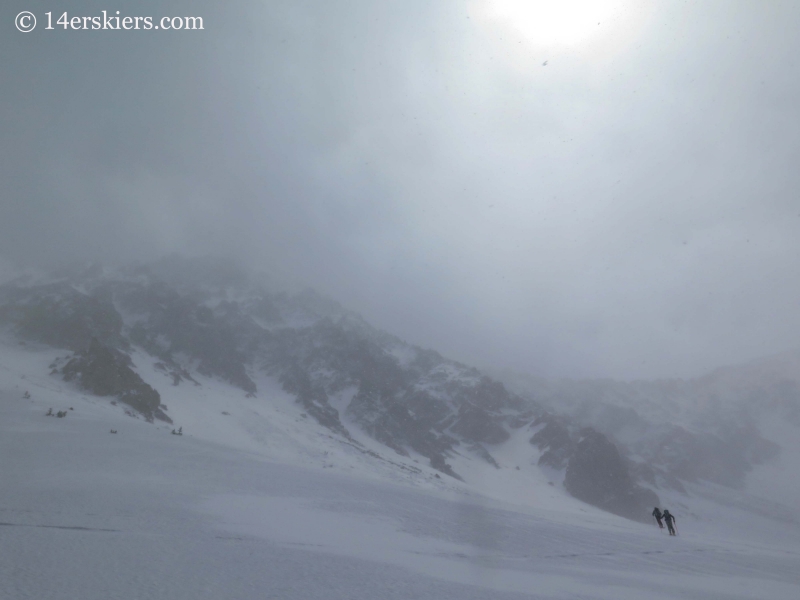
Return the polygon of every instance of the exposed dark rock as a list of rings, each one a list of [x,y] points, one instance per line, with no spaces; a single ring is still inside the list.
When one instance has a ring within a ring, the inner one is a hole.
[[[120,303],[126,310],[143,317],[130,329],[130,339],[169,366],[174,366],[174,355],[180,353],[197,360],[197,370],[201,375],[218,376],[247,392],[256,393],[256,385],[248,375],[246,368],[246,347],[255,343],[246,332],[259,331],[257,326],[228,306],[220,306],[218,312],[186,296],[182,296],[164,283],[157,283],[146,286],[118,286],[117,295]]]
[[[468,448],[484,460],[496,468],[501,468],[494,458],[484,446],[479,443],[475,443],[471,445]],[[516,468],[519,470],[519,467]]]
[[[323,386],[313,384],[308,375],[301,367],[294,365],[281,376],[281,382],[285,390],[296,395],[298,401],[311,416],[315,418],[320,424],[352,441],[352,437],[340,420],[338,410],[331,406]]]
[[[777,455],[780,450],[779,446],[760,437],[756,430],[739,430],[724,438],[709,434],[696,434],[679,427],[675,427],[655,440],[646,455],[653,464],[663,466],[664,470],[673,476],[688,482],[709,481],[732,488],[742,488],[746,475],[752,468],[753,464],[759,464]]]
[[[550,414],[543,414],[533,422],[532,427],[543,425],[530,440],[530,443],[538,447],[542,452],[537,464],[551,467],[558,470],[564,469],[575,451],[577,444],[563,419]]]
[[[508,425],[513,429],[518,429],[527,425],[532,424],[536,417],[536,414],[531,410],[526,410],[516,415],[512,416],[508,419]]]
[[[88,349],[78,353],[61,370],[66,381],[75,380],[84,390],[99,396],[113,396],[140,413],[150,422],[155,418],[172,423],[171,419],[160,409],[160,394],[141,379],[139,375],[132,370],[130,357],[119,351],[103,345],[96,338],[91,341]]]
[[[494,418],[488,411],[481,407],[473,405],[464,405],[459,412],[456,422],[450,427],[450,431],[471,441],[492,444],[497,444],[506,441],[510,436],[500,420]]]
[[[4,286],[3,295],[5,303],[0,308],[0,320],[11,324],[18,335],[24,338],[75,351],[86,350],[94,337],[111,347],[127,348],[128,344],[122,335],[123,321],[108,294],[99,292],[90,294],[82,293],[66,283],[54,283],[40,286],[21,288]]]
[[[650,490],[636,485],[631,477],[626,464],[615,445],[603,434],[591,428],[581,430],[581,437],[567,467],[564,483],[566,490],[574,497],[609,512],[628,518],[645,522],[649,521],[649,511],[659,504],[658,496]]]
[[[463,481],[463,479],[456,473],[452,469],[451,465],[447,464],[442,457],[437,455],[430,458],[430,463],[431,467],[452,477],[458,480]]]
[[[787,379],[782,369],[772,373],[760,363],[751,367],[727,368],[698,379],[625,382],[607,380],[579,381],[548,381],[522,376],[508,377],[507,382],[519,392],[540,402],[570,423],[573,430],[582,427],[592,427],[613,440],[625,439],[625,446],[619,446],[621,453],[636,457],[641,464],[632,466],[632,474],[650,485],[685,492],[684,483],[708,481],[735,489],[744,487],[746,475],[756,466],[774,458],[781,451],[778,446],[762,437],[757,424],[766,410],[787,421],[800,425],[800,383]],[[680,414],[682,423],[678,425],[673,417]]]

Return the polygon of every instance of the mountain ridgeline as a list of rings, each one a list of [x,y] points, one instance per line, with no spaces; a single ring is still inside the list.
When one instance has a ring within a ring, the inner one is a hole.
[[[522,396],[533,398],[548,411],[559,414],[548,418],[548,426],[536,433],[539,443],[547,448],[541,459],[555,468],[566,468],[566,460],[576,451],[583,427],[590,427],[611,439],[626,456],[638,458],[629,469],[638,480],[656,488],[669,488],[684,492],[687,484],[708,482],[737,490],[744,490],[747,475],[754,467],[776,458],[782,449],[777,444],[762,437],[759,424],[764,419],[774,418],[800,427],[800,383],[797,379],[796,359],[781,369],[766,369],[758,363],[718,371],[699,379],[625,382],[607,380],[549,381],[538,378],[506,374],[500,376],[506,384]]]
[[[664,485],[679,489],[682,479],[714,479],[716,473],[666,465],[662,455],[651,454],[655,464],[639,459],[608,430],[559,411],[531,395],[512,393],[501,383],[472,368],[407,343],[366,323],[362,318],[310,290],[295,294],[270,292],[250,282],[245,274],[220,260],[169,258],[155,263],[112,270],[93,266],[47,282],[21,279],[0,286],[0,323],[18,338],[68,350],[74,353],[61,365],[51,365],[53,374],[95,395],[114,397],[149,420],[170,420],[157,390],[140,378],[131,357],[134,349],[149,357],[172,385],[200,385],[200,375],[220,379],[250,395],[259,395],[257,381],[264,376],[276,378],[310,416],[336,436],[358,446],[353,427],[399,454],[425,457],[434,469],[460,479],[449,460],[458,454],[500,467],[491,452],[518,431],[527,430],[539,464],[563,472],[565,489],[576,498],[625,517],[644,521],[658,498],[654,490]],[[763,441],[745,444],[751,462],[767,457],[776,450]],[[690,444],[703,442],[687,433]]]

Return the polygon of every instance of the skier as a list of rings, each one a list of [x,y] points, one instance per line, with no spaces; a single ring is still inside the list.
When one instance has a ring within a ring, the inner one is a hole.
[[[663,515],[662,514],[658,507],[655,507],[653,511],[652,512],[652,516],[655,518],[660,529],[663,529],[664,527],[662,520]]]
[[[663,513],[663,517],[667,524],[668,529],[671,536],[676,536],[674,525],[675,517],[670,513],[668,509],[665,509]]]

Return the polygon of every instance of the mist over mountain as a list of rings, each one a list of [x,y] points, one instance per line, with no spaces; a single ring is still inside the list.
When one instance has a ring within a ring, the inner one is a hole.
[[[509,387],[474,368],[446,358],[434,350],[420,348],[376,328],[335,301],[308,290],[290,293],[270,290],[229,261],[174,257],[111,269],[97,265],[45,277],[23,277],[0,286],[0,318],[7,333],[20,340],[72,351],[51,365],[51,374],[92,394],[112,397],[148,420],[172,420],[158,393],[177,386],[200,386],[203,378],[218,380],[263,403],[272,402],[259,388],[259,380],[276,381],[310,417],[331,435],[381,462],[393,455],[423,460],[433,469],[458,480],[464,477],[452,464],[454,459],[486,463],[497,469],[512,467],[498,459],[517,438],[527,440],[515,459],[532,468],[550,469],[571,496],[622,516],[644,521],[665,490],[686,494],[688,484],[714,484],[744,493],[746,477],[754,468],[778,457],[782,447],[762,436],[760,418],[771,413],[799,426],[800,396],[797,379],[782,378],[768,368],[726,369],[692,381],[617,382],[611,381],[553,381],[518,375],[500,376]],[[138,373],[146,360],[162,378],[145,382]],[[359,440],[364,434],[385,449],[377,454]]]
[[[800,220],[800,3],[795,0],[347,0],[74,0],[0,1],[0,307],[0,600],[162,600],[477,600],[586,599],[797,600],[800,596]],[[670,510],[677,528],[662,529],[655,508]]]
[[[23,8],[7,2],[0,10],[9,26],[22,9],[37,13],[40,24],[30,35],[14,31],[0,41],[3,56],[15,57],[4,66],[3,160],[0,164],[0,258],[26,266],[52,267],[66,260],[151,260],[170,252],[224,254],[339,299],[375,325],[464,362],[549,376],[637,378],[698,376],[720,365],[735,364],[795,347],[798,331],[796,258],[800,244],[797,202],[799,137],[791,126],[800,88],[795,33],[800,27],[800,6],[783,1],[768,10],[755,3],[530,2],[515,0],[378,3],[358,0],[341,7],[323,1],[179,1],[169,9],[152,0],[118,0],[121,14],[186,13],[204,17],[205,29],[172,33],[42,30],[49,3],[33,0]],[[551,40],[574,19],[582,42]],[[595,20],[578,16],[587,11],[605,14]]]
[[[800,384],[797,367],[800,355],[789,353],[737,367],[722,368],[698,379],[624,382],[608,380],[561,380],[555,381],[509,373],[499,376],[511,388],[525,396],[533,397],[550,409],[569,416],[579,424],[590,425],[625,444],[633,453],[643,458],[654,471],[651,476],[675,477],[683,481],[709,480],[730,487],[742,487],[752,466],[766,462],[779,454],[780,446],[762,437],[761,426],[764,419],[777,418],[796,426],[800,425]]]

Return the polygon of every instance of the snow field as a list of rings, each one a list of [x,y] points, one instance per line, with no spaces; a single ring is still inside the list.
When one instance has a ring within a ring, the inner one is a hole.
[[[199,378],[200,388],[187,381],[175,387],[143,354],[133,354],[139,374],[159,390],[171,416],[186,435],[171,436],[172,426],[132,418],[106,398],[88,397],[49,373],[48,364],[65,351],[4,345],[0,360],[0,599],[237,599],[496,598],[708,598],[797,599],[800,595],[800,534],[795,527],[695,496],[664,496],[665,505],[676,508],[680,537],[670,538],[652,526],[630,522],[582,504],[567,496],[553,476],[535,466],[535,450],[527,442],[530,432],[519,429],[505,445],[489,449],[502,469],[466,456],[451,461],[466,483],[436,478],[422,460],[400,457],[365,439],[386,461],[377,459],[332,438],[276,385],[261,379],[256,399],[213,379]],[[63,419],[43,416],[49,408],[72,411]]]

